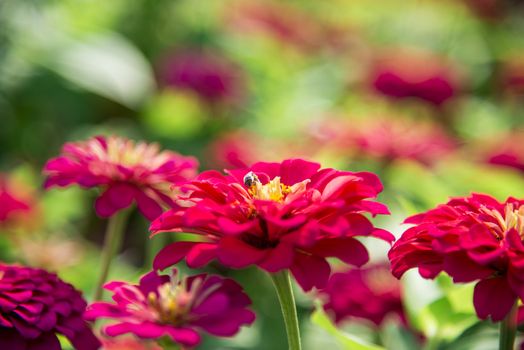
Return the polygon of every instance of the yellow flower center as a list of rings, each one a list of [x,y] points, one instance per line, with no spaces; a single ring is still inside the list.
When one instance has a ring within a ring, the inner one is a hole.
[[[513,203],[507,203],[504,210],[504,215],[496,210],[490,210],[486,208],[482,208],[483,212],[495,218],[497,223],[488,223],[488,226],[497,233],[497,238],[502,238],[506,233],[512,229],[515,229],[521,238],[524,239],[524,205],[516,208]]]
[[[257,176],[253,172],[249,172],[244,178],[244,183],[249,187],[248,191],[252,197],[256,199],[263,200],[278,202],[283,202],[285,198],[288,194],[292,192],[292,187],[285,185],[280,182],[280,177],[276,177],[264,185],[260,182]]]
[[[158,295],[154,292],[150,292],[148,295],[148,303],[157,313],[160,322],[168,324],[179,324],[187,313],[187,311],[191,303],[191,294],[185,290],[185,288],[181,285],[176,285],[170,282],[164,284],[158,288]]]

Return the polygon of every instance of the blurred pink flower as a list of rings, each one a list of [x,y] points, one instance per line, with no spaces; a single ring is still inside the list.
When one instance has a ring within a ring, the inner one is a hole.
[[[320,164],[298,159],[289,159],[279,163],[256,163],[250,168],[229,170],[227,176],[215,171],[206,171],[181,188],[188,194],[179,196],[178,206],[166,212],[151,224],[152,233],[168,231],[202,234],[202,240],[195,242],[176,242],[164,248],[155,258],[154,267],[160,269],[173,265],[185,257],[188,266],[195,268],[203,266],[215,258],[227,267],[240,268],[255,265],[271,273],[289,268],[296,279],[305,291],[324,287],[330,274],[330,266],[325,258],[336,257],[349,264],[360,266],[368,261],[367,249],[355,236],[373,236],[389,241],[394,238],[390,233],[375,227],[363,214],[389,214],[386,206],[372,200],[382,191],[382,184],[375,174],[364,172],[356,173],[331,169],[320,169]]]
[[[461,78],[456,69],[448,62],[443,58],[431,53],[417,50],[398,48],[385,51],[377,58],[370,72],[370,80],[375,90],[387,96],[398,99],[411,98],[416,98],[438,106],[457,95],[461,89]]]
[[[486,320],[489,316],[494,321],[500,321],[505,317],[518,299],[524,300],[524,221],[524,200],[509,198],[504,202],[500,202],[490,196],[481,194],[474,194],[468,197],[452,199],[447,203],[423,213],[406,218],[405,223],[416,225],[404,232],[400,239],[395,243],[389,253],[393,273],[398,279],[409,269],[417,267],[423,278],[434,278],[443,270],[452,277],[454,282],[461,283],[478,281],[475,286],[473,300],[478,317]]]
[[[44,173],[47,177],[44,188],[55,186],[65,187],[75,183],[85,188],[99,187],[103,189],[103,193],[96,200],[95,207],[97,214],[103,217],[108,217],[136,202],[141,213],[151,221],[162,213],[162,205],[169,206],[173,204],[170,194],[172,185],[178,182],[184,181],[196,175],[197,161],[194,157],[186,157],[170,151],[160,151],[158,144],[147,144],[143,142],[138,142],[115,136],[105,137],[99,136],[81,142],[67,143],[63,146],[62,155],[48,161],[44,168]]]
[[[279,139],[274,137],[264,137],[256,133],[241,129],[233,132],[225,134],[215,140],[208,146],[208,157],[212,163],[213,167],[221,169],[226,168],[244,168],[254,163],[261,158],[273,161],[288,158],[291,156],[300,157],[310,156],[315,152],[310,145],[304,143],[296,138],[292,140]]]
[[[457,147],[456,142],[441,129],[438,125],[428,122],[397,118],[388,118],[379,117],[363,120],[326,120],[314,137],[320,140],[324,140],[334,147],[334,151],[348,155],[355,158],[362,157],[388,162],[399,159],[409,159],[425,165],[431,165],[443,157],[452,153]]]
[[[7,178],[7,176],[0,174],[0,226],[9,226],[14,225],[28,218],[34,212],[34,199],[29,194],[27,190],[22,189],[19,185],[15,184]]]
[[[215,52],[209,52],[194,50],[187,50],[176,52],[164,58],[161,63],[160,72],[160,80],[162,84],[173,89],[193,92],[206,103],[215,104],[219,103],[226,104],[236,104],[241,102],[246,96],[246,88],[244,76],[240,68],[225,57]]]
[[[113,337],[128,333],[147,339],[157,339],[167,335],[176,343],[191,347],[197,345],[200,341],[200,336],[197,330],[202,330],[213,335],[227,337],[232,336],[238,332],[241,326],[252,324],[256,315],[246,307],[252,303],[240,286],[235,281],[218,276],[202,274],[188,277],[181,280],[177,279],[175,269],[171,277],[150,272],[141,278],[139,285],[133,285],[123,282],[110,282],[104,287],[113,293],[113,303],[103,302],[97,302],[89,306],[85,314],[85,319],[94,320],[104,318],[116,320],[117,323],[104,326],[103,331],[106,335]]]
[[[377,326],[381,325],[385,319],[393,317],[406,325],[406,318],[401,297],[401,286],[399,281],[392,276],[389,264],[376,264],[367,267],[336,273],[330,278],[326,287],[320,293],[326,300],[324,307],[325,310],[333,315],[336,322],[339,323],[348,319],[357,318],[368,320],[372,322]]]
[[[163,350],[162,347],[151,341],[147,341],[141,340],[133,337],[129,337],[107,338],[101,338],[103,350]]]
[[[484,148],[483,155],[483,160],[491,164],[516,169],[524,174],[524,149],[522,146],[524,142],[524,130],[516,131],[510,133],[501,135],[491,140],[483,140],[482,145],[478,145],[479,147]]]
[[[87,324],[82,318],[86,303],[79,292],[56,276],[43,270],[13,265],[1,264],[0,269],[0,336],[2,349],[17,350],[42,349],[57,350],[62,349],[56,334],[63,334],[77,350],[96,350],[101,345]]]

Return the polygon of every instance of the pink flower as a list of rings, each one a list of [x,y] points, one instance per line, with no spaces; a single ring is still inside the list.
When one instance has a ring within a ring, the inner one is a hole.
[[[373,159],[387,163],[399,159],[409,159],[429,166],[456,150],[456,142],[442,130],[439,126],[432,123],[407,119],[378,117],[370,120],[326,120],[317,138],[333,146],[335,152],[341,153],[345,156],[349,155],[355,158],[363,157]]]
[[[185,257],[188,266],[195,268],[203,266],[215,258],[228,267],[241,268],[254,264],[271,273],[289,268],[303,289],[307,291],[314,287],[321,288],[325,285],[330,273],[330,266],[325,258],[336,257],[347,263],[360,266],[368,261],[368,253],[364,245],[354,237],[361,236],[375,236],[389,241],[393,239],[392,234],[374,227],[364,214],[389,214],[385,205],[371,200],[382,190],[382,185],[376,175],[364,172],[357,173],[320,168],[319,164],[299,159],[291,159],[278,163],[256,163],[251,168],[231,170],[225,175],[212,171],[205,172],[183,187],[188,195],[179,197],[178,206],[166,212],[151,224],[152,233],[168,231],[197,233],[203,237],[197,242],[176,242],[164,248],[156,257],[154,263],[155,269],[163,269],[176,263]]]
[[[386,318],[395,317],[406,325],[406,318],[401,297],[401,285],[391,274],[389,264],[379,264],[363,268],[351,270],[334,274],[329,280],[327,286],[321,292],[321,296],[325,297],[327,301],[324,306],[325,310],[332,313],[337,323],[354,317],[371,321],[377,326],[380,326]]]
[[[452,199],[447,203],[421,214],[410,217],[404,222],[416,225],[406,231],[389,252],[393,274],[399,279],[407,269],[417,267],[423,278],[434,278],[443,270],[457,283],[478,281],[475,287],[473,302],[478,316],[482,319],[490,317],[494,321],[502,320],[516,301],[524,298],[524,201],[511,198],[502,203],[487,195],[474,194],[469,197]]]
[[[121,337],[117,338],[101,338],[103,350],[163,350],[160,346],[153,342],[146,342],[133,337]]]
[[[0,336],[2,349],[17,350],[42,349],[57,350],[62,349],[56,334],[63,334],[77,350],[95,350],[99,348],[100,344],[82,317],[86,304],[80,293],[69,284],[65,283],[56,276],[43,270],[19,266],[2,264],[0,268]]]
[[[232,104],[236,104],[242,101],[246,95],[244,78],[239,67],[225,57],[215,52],[208,52],[193,50],[187,50],[172,54],[163,59],[160,71],[160,79],[163,84],[176,90],[183,90],[193,92],[205,102],[212,104],[221,103]]]
[[[33,209],[33,200],[26,195],[24,195],[18,191],[16,187],[11,184],[8,179],[0,174],[0,226],[8,226],[29,215]]]
[[[524,149],[522,145],[524,141],[524,130],[520,130],[512,133],[503,135],[497,139],[497,141],[489,146],[489,151],[487,151],[485,157],[488,163],[501,166],[512,168],[524,173]]]
[[[458,94],[460,89],[459,76],[455,69],[447,62],[442,58],[428,52],[398,48],[389,50],[379,57],[371,72],[370,78],[375,89],[379,92],[390,97],[398,99],[411,98],[417,98],[438,106],[442,104]]]
[[[157,144],[136,143],[131,140],[114,136],[107,137],[99,136],[82,142],[66,143],[63,147],[61,156],[48,161],[44,168],[44,173],[47,177],[44,188],[55,186],[65,187],[75,183],[85,188],[99,187],[103,189],[103,193],[96,199],[95,208],[98,215],[104,217],[112,216],[116,211],[129,207],[134,201],[145,218],[152,220],[161,214],[163,204],[168,206],[173,203],[170,197],[170,187],[174,184],[192,177],[196,174],[197,162],[193,157],[185,157],[171,151],[160,151]]]
[[[113,337],[127,333],[131,333],[141,338],[150,339],[156,339],[167,336],[177,343],[191,347],[197,345],[200,341],[200,336],[197,330],[202,330],[212,335],[228,337],[237,333],[242,325],[250,325],[255,319],[255,314],[246,307],[252,302],[236,282],[230,279],[225,279],[219,276],[202,274],[188,277],[182,280],[176,279],[176,270],[173,270],[173,276],[161,275],[151,272],[141,278],[139,285],[133,285],[123,282],[109,282],[104,288],[114,293],[113,298],[114,303],[102,302],[97,302],[89,306],[85,314],[86,318],[92,320],[103,318],[115,319],[117,323],[105,326],[102,331],[107,335]]]

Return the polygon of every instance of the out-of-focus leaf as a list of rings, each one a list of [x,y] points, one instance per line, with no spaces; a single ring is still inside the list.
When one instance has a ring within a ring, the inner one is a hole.
[[[196,96],[184,93],[177,93],[167,90],[151,99],[143,116],[144,122],[153,132],[162,137],[191,138],[202,128],[206,120],[205,113]]]
[[[441,346],[438,350],[490,350],[498,348],[498,331],[496,326],[486,321],[476,323],[467,329],[458,337],[449,343]]]
[[[383,344],[386,349],[411,350],[416,350],[420,349],[420,346],[411,332],[397,323],[389,322],[382,327],[381,335],[381,339]]]
[[[150,95],[154,87],[153,72],[148,62],[133,44],[121,36],[114,34],[92,36],[82,41],[73,42],[58,49],[53,58],[48,62],[49,68],[80,87],[110,99],[131,108],[136,108]]]
[[[383,347],[365,342],[353,335],[344,332],[336,328],[324,311],[319,307],[318,307],[311,317],[312,323],[322,328],[332,336],[342,345],[343,349],[352,350],[386,350]]]

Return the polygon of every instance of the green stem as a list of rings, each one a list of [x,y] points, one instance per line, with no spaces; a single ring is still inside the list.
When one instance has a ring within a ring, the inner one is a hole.
[[[101,270],[97,284],[97,288],[95,292],[94,300],[101,300],[103,293],[103,286],[107,279],[111,263],[115,254],[120,250],[125,226],[130,210],[121,210],[109,218],[106,230],[103,249],[101,259]]]
[[[506,317],[500,322],[500,327],[499,350],[514,350],[514,345],[516,333],[517,321],[518,302],[515,303]]]
[[[284,270],[270,275],[276,290],[281,307],[286,329],[288,341],[289,350],[300,350],[301,348],[299,326],[297,314],[291,282],[288,270]]]

